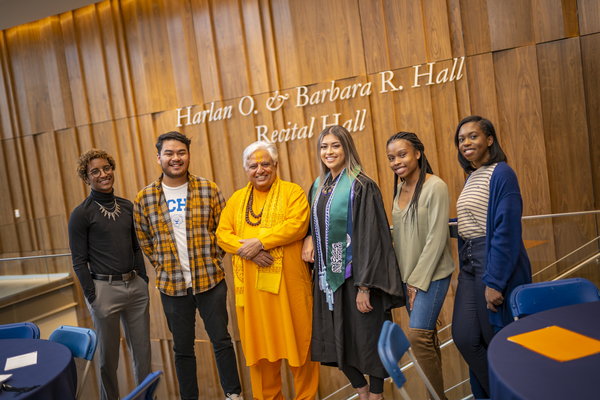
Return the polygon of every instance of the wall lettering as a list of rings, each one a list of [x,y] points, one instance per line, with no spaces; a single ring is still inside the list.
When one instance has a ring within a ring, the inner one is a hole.
[[[301,107],[351,99],[358,97],[369,97],[372,93],[372,81],[365,84],[358,83],[342,87],[336,86],[336,81],[332,80],[330,88],[311,92],[307,86],[301,86],[291,89],[296,95],[291,97],[289,93],[281,94],[278,90],[266,100],[265,106],[268,111],[273,112],[282,108],[287,101],[291,101],[294,107]],[[327,126],[339,125],[341,120],[341,112],[331,115],[312,116],[309,125],[298,127],[297,123],[287,122],[288,127],[283,129],[270,131],[267,125],[255,125],[257,139],[272,142],[284,142],[311,138],[315,133],[315,121],[320,119],[321,125],[319,132]],[[448,67],[437,72],[434,67],[435,62],[414,66],[414,81],[411,88],[445,83],[459,80],[463,77],[464,57],[453,59],[453,64],[450,71]],[[223,120],[232,118],[233,106],[228,106],[215,108],[214,102],[210,102],[210,108],[198,112],[192,115],[191,106],[177,109],[177,127]],[[394,82],[394,71],[384,71],[379,73],[381,77],[378,94],[401,91],[405,88],[398,82]],[[366,109],[356,110],[356,114],[351,118],[341,123],[349,132],[359,132],[365,129]],[[242,116],[257,115],[258,111],[255,106],[255,99],[248,95],[241,98],[238,104],[238,111]]]

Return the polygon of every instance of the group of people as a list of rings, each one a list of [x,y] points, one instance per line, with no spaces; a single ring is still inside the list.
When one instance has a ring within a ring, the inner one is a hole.
[[[282,399],[281,362],[286,358],[294,378],[295,399],[314,399],[319,385],[319,364],[340,368],[362,400],[382,399],[386,372],[378,356],[377,343],[384,321],[392,319],[391,309],[406,305],[409,317],[408,337],[418,361],[440,398],[445,398],[441,359],[436,325],[454,270],[448,226],[451,199],[445,182],[433,174],[422,143],[415,133],[401,132],[390,137],[386,147],[388,160],[395,177],[391,233],[380,190],[364,169],[351,135],[343,126],[327,126],[317,139],[320,171],[307,196],[299,185],[278,178],[278,152],[273,143],[258,141],[245,148],[242,165],[250,181],[226,202],[216,184],[188,172],[190,139],[176,131],[161,135],[155,145],[162,175],[138,194],[133,204],[113,194],[115,160],[103,150],[91,149],[78,160],[78,175],[92,188],[90,196],[72,212],[68,227],[75,272],[80,280],[99,341],[102,399],[118,399],[117,372],[120,319],[133,359],[133,368],[137,385],[150,373],[148,282],[142,253],[156,270],[156,281],[173,344],[181,399],[199,398],[194,347],[196,308],[200,314],[213,347],[221,385],[227,399],[241,399],[241,388],[234,348],[228,331],[227,292],[222,261],[224,252],[232,254],[235,305],[241,341],[255,399]],[[531,282],[531,269],[521,236],[522,201],[517,180],[499,144],[492,123],[473,115],[460,122],[455,135],[459,162],[469,176],[457,203],[460,265],[452,326],[455,344],[470,367],[471,385],[475,397],[489,397],[486,350],[494,333],[510,322],[510,309],[504,300],[516,285]]]

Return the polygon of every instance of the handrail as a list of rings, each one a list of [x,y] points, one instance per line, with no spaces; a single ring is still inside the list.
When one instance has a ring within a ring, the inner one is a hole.
[[[552,280],[553,281],[563,279],[567,276],[580,269],[584,266],[588,264],[593,261],[596,261],[596,263],[600,263],[600,252],[596,252],[596,254],[583,261],[577,265],[571,268],[567,271]]]
[[[532,275],[532,277],[534,277],[539,274],[543,272],[549,268],[561,262],[572,255],[579,251],[583,248],[594,242],[599,240],[600,236],[595,238],[576,249],[570,253],[564,256],[558,260],[550,264],[544,268]]]
[[[566,213],[546,214],[536,215],[522,216],[521,220],[527,220],[547,218],[574,216],[592,214],[600,214],[600,210],[591,210],[593,211],[588,211],[572,212]],[[457,225],[457,222],[449,222],[449,225],[452,226]]]
[[[565,213],[547,214],[539,215],[523,216],[522,219],[527,219],[527,220],[531,219],[550,218],[557,217],[574,216],[592,214],[600,214],[600,210],[591,210],[593,211],[589,211],[571,212]]]
[[[33,259],[39,259],[56,257],[60,257],[71,256],[71,253],[65,253],[63,254],[54,254],[50,255],[32,256],[24,257],[4,258],[0,258],[0,261],[15,261]]]

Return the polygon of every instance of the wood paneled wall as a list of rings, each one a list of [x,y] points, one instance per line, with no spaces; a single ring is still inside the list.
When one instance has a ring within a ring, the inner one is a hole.
[[[117,159],[115,193],[130,199],[160,174],[154,144],[158,134],[177,129],[179,108],[191,107],[191,113],[232,106],[232,118],[183,126],[179,130],[192,138],[192,172],[217,182],[226,198],[247,183],[240,159],[244,148],[257,139],[256,126],[267,125],[269,131],[314,124],[314,137],[280,143],[280,176],[308,188],[318,172],[316,140],[323,124],[322,116],[341,113],[340,122],[356,117],[357,110],[365,110],[364,129],[353,133],[367,173],[379,183],[390,215],[393,176],[386,161],[386,139],[399,130],[415,131],[423,141],[433,168],[448,184],[454,203],[466,178],[457,162],[453,138],[456,125],[465,115],[478,114],[491,119],[520,182],[526,215],[595,210],[600,202],[600,7],[596,0],[159,0],[108,0],[0,32],[0,205],[0,253],[4,256],[25,254],[41,236],[49,238],[51,250],[63,246],[63,231],[71,211],[90,191],[75,175],[75,160],[90,147],[104,148]],[[530,251],[535,271],[596,236],[599,228],[592,218],[532,224],[525,229],[526,239],[541,241]],[[156,292],[152,298],[154,358],[167,372],[169,394],[176,393],[170,337]],[[295,107],[298,86],[306,86],[310,93],[331,88],[332,80],[341,89],[349,85],[372,85],[371,95]],[[216,398],[219,389],[210,348],[201,323],[197,331],[205,398]],[[422,74],[432,62],[436,74],[465,56],[461,78],[438,84],[413,86],[416,65]],[[250,397],[249,374],[244,366],[234,309],[230,308],[246,397]],[[343,382],[339,374],[324,369],[320,393],[323,398]],[[244,95],[253,97],[257,112],[243,117],[237,107]],[[281,108],[271,113],[264,104],[274,94],[291,95]],[[383,71],[393,71],[393,83],[404,90],[380,92]],[[448,387],[464,379],[464,365],[446,370]],[[441,316],[444,324],[450,323],[455,280]],[[48,220],[41,231],[19,221]],[[404,310],[394,314],[405,325]]]

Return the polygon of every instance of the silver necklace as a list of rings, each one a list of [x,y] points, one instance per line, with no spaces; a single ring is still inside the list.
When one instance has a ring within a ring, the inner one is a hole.
[[[114,205],[111,210],[109,210],[102,205],[96,201],[95,202],[99,207],[100,210],[103,215],[109,219],[111,219],[111,218],[116,221],[116,216],[117,218],[120,214],[121,210],[115,198],[114,203]]]

